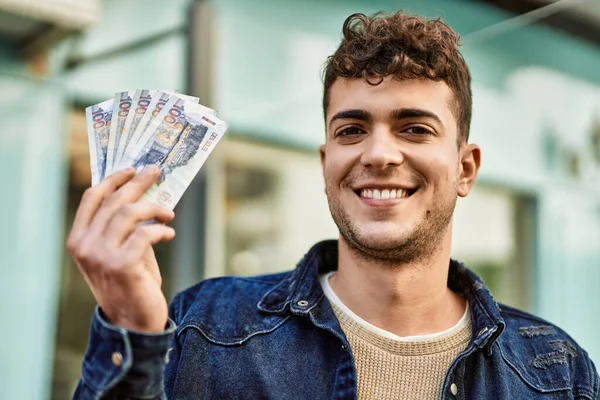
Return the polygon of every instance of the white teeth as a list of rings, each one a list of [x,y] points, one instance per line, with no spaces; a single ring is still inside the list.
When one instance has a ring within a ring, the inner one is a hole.
[[[366,198],[379,199],[383,200],[401,198],[408,197],[408,191],[401,189],[382,189],[384,190],[376,189],[361,189],[360,196]]]

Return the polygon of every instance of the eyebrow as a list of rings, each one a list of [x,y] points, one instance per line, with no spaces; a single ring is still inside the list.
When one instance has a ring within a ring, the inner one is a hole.
[[[422,117],[431,118],[441,125],[444,126],[439,116],[431,111],[417,108],[404,108],[400,109],[395,109],[390,112],[391,119],[398,120]],[[371,113],[362,109],[349,109],[347,110],[342,110],[334,115],[329,122],[329,128],[335,120],[342,119],[352,119],[365,121],[369,122],[372,118]]]
[[[411,108],[407,109],[406,108],[402,109],[397,109],[393,110],[390,114],[392,119],[396,120],[400,120],[410,118],[416,118],[421,117],[430,118],[434,120],[441,125],[444,126],[442,122],[440,117],[436,114],[430,111],[422,109],[416,108]]]
[[[336,120],[341,119],[352,119],[366,121],[371,121],[371,114],[367,111],[360,109],[349,109],[347,110],[343,110],[337,113],[333,116],[329,122],[329,128],[331,128],[331,124]]]

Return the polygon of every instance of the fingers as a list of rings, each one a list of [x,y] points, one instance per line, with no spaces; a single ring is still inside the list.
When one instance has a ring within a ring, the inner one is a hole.
[[[145,192],[156,182],[159,176],[159,170],[157,166],[152,165],[147,167],[128,182],[113,193],[104,201],[91,222],[89,232],[93,235],[98,235],[105,231],[106,226],[118,209],[124,205],[133,203],[140,199]]]
[[[150,245],[171,240],[175,237],[175,231],[173,228],[160,224],[147,224],[143,225],[139,225],[131,235],[126,240],[122,247],[122,254],[123,254],[132,259],[140,259],[148,249]]]
[[[129,204],[121,207],[117,210],[108,224],[104,234],[107,239],[109,246],[116,247],[120,246],[126,239],[137,227],[141,222],[153,220],[160,224],[170,222],[174,217],[174,212],[156,204],[147,202],[141,202],[139,203]]]
[[[111,195],[116,190],[121,187],[135,176],[135,170],[132,168],[128,168],[118,172],[103,180],[95,186],[89,188],[85,191],[75,216],[71,231],[67,243],[67,248],[72,248],[85,232],[97,211],[100,207],[105,198]]]

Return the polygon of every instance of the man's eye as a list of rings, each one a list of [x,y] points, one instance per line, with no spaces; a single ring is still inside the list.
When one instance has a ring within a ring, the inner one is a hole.
[[[336,137],[343,136],[347,136],[345,137],[359,135],[364,133],[365,132],[361,129],[356,127],[349,127],[341,130],[337,132]]]
[[[424,127],[418,126],[414,126],[404,130],[404,132],[411,133],[409,134],[424,135],[432,135],[433,133],[431,130]]]

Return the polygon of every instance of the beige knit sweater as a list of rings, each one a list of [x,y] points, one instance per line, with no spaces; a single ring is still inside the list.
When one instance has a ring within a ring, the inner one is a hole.
[[[450,365],[460,352],[466,348],[471,338],[471,326],[468,308],[458,325],[440,334],[408,338],[401,338],[389,333],[385,335],[375,327],[350,312],[340,301],[328,285],[324,285],[324,289],[343,330],[348,338],[356,363],[358,391],[358,399],[395,400],[440,399],[443,381]]]

